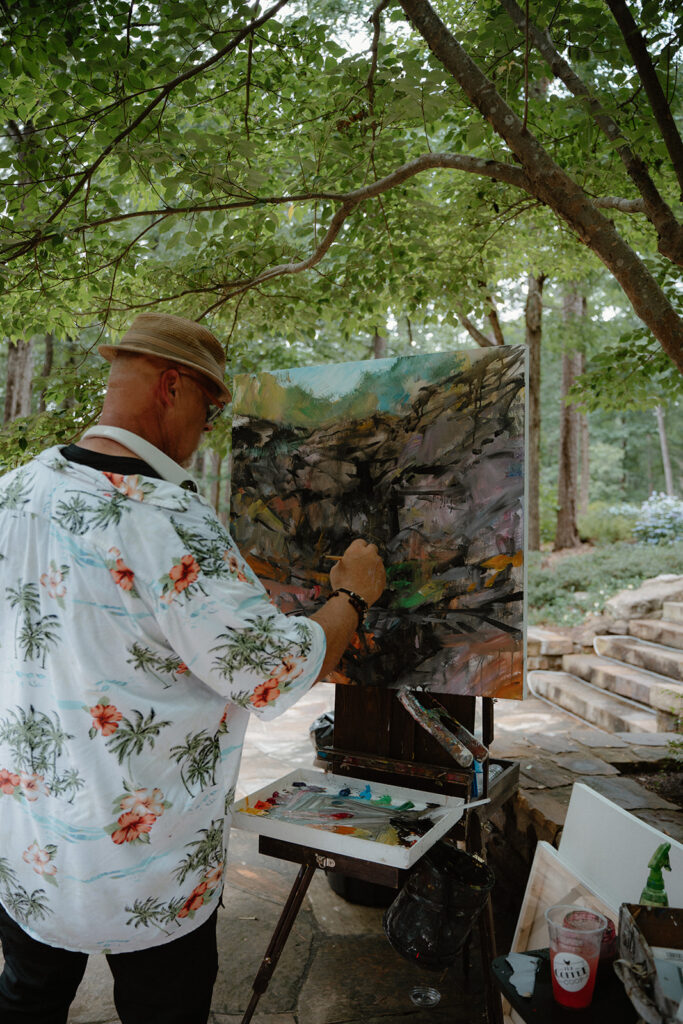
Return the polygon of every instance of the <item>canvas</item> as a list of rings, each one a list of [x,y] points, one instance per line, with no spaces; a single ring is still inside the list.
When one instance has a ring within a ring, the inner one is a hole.
[[[236,542],[275,600],[285,610],[311,614],[326,598],[331,561],[357,536],[376,543],[387,567],[387,590],[367,616],[364,631],[356,637],[333,681],[377,686],[423,688],[434,692],[521,698],[523,683],[523,548],[525,348],[506,347],[366,361],[237,376],[235,381],[231,520]]]

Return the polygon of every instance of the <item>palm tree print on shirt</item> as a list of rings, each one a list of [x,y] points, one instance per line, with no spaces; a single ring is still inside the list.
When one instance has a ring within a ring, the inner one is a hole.
[[[178,676],[188,672],[188,667],[180,657],[171,655],[162,657],[149,648],[136,642],[127,648],[127,652],[131,657],[127,659],[127,664],[132,664],[135,670],[148,674],[160,681],[165,689],[169,688],[176,681]]]
[[[247,629],[220,634],[216,639],[225,641],[210,649],[218,653],[211,666],[232,682],[234,673],[247,669],[264,679],[246,698],[246,702],[258,708],[264,707],[285,692],[301,674],[303,663],[310,653],[312,645],[311,627],[305,622],[300,621],[295,624],[296,643],[281,629],[273,617],[259,615]],[[244,705],[244,701],[234,698],[235,702]]]
[[[124,513],[130,511],[128,494],[117,489],[113,492],[107,492],[102,496],[85,491],[88,501],[80,491],[72,492],[73,496],[58,502],[54,514],[54,519],[68,532],[79,535],[84,533],[89,529],[104,529],[110,525],[119,526]],[[138,479],[134,477],[125,479]]]
[[[181,767],[181,777],[186,790],[192,795],[208,786],[216,785],[215,772],[221,753],[219,737],[227,733],[227,706],[216,731],[212,735],[203,730],[194,734],[188,733],[185,738],[185,744],[175,746],[170,749],[170,755]]]
[[[29,484],[27,471],[20,471],[4,485],[0,494],[0,509],[5,510],[13,510],[18,509],[28,502],[29,498]]]
[[[19,884],[17,875],[6,858],[0,857],[0,902],[16,919],[21,924],[27,924],[33,917],[41,919],[53,912],[47,904],[47,894],[45,889],[40,888],[30,892]]]
[[[181,919],[194,917],[197,910],[211,901],[221,889],[224,864],[223,837],[224,831],[224,818],[212,820],[210,828],[200,830],[200,838],[185,845],[192,851],[186,855],[173,872],[181,886],[189,875],[199,873],[199,878],[189,895],[177,897],[166,903],[155,897],[137,900],[125,909],[131,916],[126,923],[136,928],[156,926],[169,935],[164,925],[175,923],[179,928]]]
[[[156,721],[156,711],[152,707],[145,717],[140,710],[132,709],[131,718],[126,717],[106,698],[101,698],[98,704],[90,707],[83,705],[83,710],[92,715],[92,724],[88,735],[94,740],[99,732],[107,738],[106,746],[109,751],[117,756],[118,763],[122,764],[127,759],[130,775],[134,774],[130,769],[131,758],[142,754],[146,746],[153,749],[161,729],[171,725],[171,721]]]
[[[40,599],[38,585],[32,582],[24,584],[20,579],[15,587],[6,587],[5,591],[11,607],[16,610],[15,647],[15,656],[20,649],[24,661],[34,661],[41,660],[41,667],[45,667],[45,658],[50,648],[58,643],[61,626],[56,614],[40,615]]]
[[[207,532],[198,532],[184,525],[172,516],[171,522],[179,538],[188,551],[193,555],[205,577],[235,577],[241,582],[256,582],[256,577],[246,564],[234,554],[230,536],[212,516],[205,517],[202,524]],[[214,535],[207,538],[207,533]]]
[[[67,742],[75,737],[62,729],[58,714],[53,711],[51,717],[30,705],[28,710],[19,707],[0,720],[0,742],[5,744],[11,755],[11,767],[0,768],[0,795],[8,795],[33,802],[43,795],[67,796],[71,804],[79,789],[86,784],[75,768],[60,768],[58,763],[65,753]]]

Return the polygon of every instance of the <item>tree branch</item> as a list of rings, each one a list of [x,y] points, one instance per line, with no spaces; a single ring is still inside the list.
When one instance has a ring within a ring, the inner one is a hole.
[[[479,347],[495,347],[496,343],[487,336],[474,325],[471,320],[456,307],[456,315],[460,323],[467,331]]]
[[[641,81],[649,100],[653,113],[670,156],[683,193],[683,142],[676,126],[669,104],[662,88],[642,34],[624,0],[606,0],[626,43]]]
[[[536,137],[522,127],[520,119],[435,13],[427,0],[399,0],[408,19],[423,37],[436,57],[456,80],[472,105],[478,109],[519,160],[526,178],[530,181],[532,194],[567,222],[576,236],[599,257],[627,294],[636,313],[651,330],[675,365],[683,371],[683,323],[660,286],[638,255],[623,239],[609,220],[603,216],[580,186],[555,162]]]
[[[645,209],[644,199],[631,199],[616,197],[594,197],[593,202],[596,207],[608,209],[615,209],[627,213],[642,213]]]
[[[504,338],[494,299],[492,295],[486,295],[486,302],[489,307],[489,311],[487,315],[491,325],[496,345],[501,346],[505,344]]]
[[[376,72],[378,60],[378,50],[381,32],[381,27],[380,16],[392,0],[380,0],[369,19],[373,26],[373,38],[371,46],[371,64],[365,86],[368,93],[368,102],[370,115],[374,117],[374,79]]]
[[[179,85],[191,78],[202,73],[230,53],[251,33],[271,18],[286,4],[289,0],[279,0],[259,18],[255,19],[237,33],[228,44],[201,63],[193,66],[164,85],[155,97],[126,128],[121,131],[103,150],[97,158],[80,177],[69,193],[46,220],[43,226],[24,243],[6,247],[7,259],[17,258],[39,245],[44,236],[44,229],[57,218],[81,190],[104,160],[121,141],[130,135],[169,94]]]
[[[610,142],[616,144],[616,149],[630,177],[643,198],[645,213],[657,231],[660,252],[678,264],[683,266],[683,229],[655,185],[644,162],[632,150],[618,125],[568,63],[557,51],[548,32],[542,32],[533,22],[527,25],[525,13],[514,0],[499,0],[520,32],[529,31],[536,48],[547,62],[556,78],[560,79],[572,94],[587,101],[591,115]]]
[[[223,295],[219,300],[204,311],[198,319],[201,319],[233,297],[259,284],[280,276],[300,273],[313,267],[322,259],[333,243],[345,221],[359,203],[357,202],[345,202],[335,214],[325,235],[320,243],[311,255],[305,260],[293,263],[282,264],[269,268],[252,278],[242,281],[226,282],[224,286],[225,290]]]

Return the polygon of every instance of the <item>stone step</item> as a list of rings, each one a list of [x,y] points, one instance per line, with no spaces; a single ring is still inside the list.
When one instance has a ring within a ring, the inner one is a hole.
[[[574,648],[572,640],[568,637],[546,628],[535,626],[529,626],[527,630],[527,655],[535,657],[540,656],[559,656],[571,653]]]
[[[683,650],[683,620],[679,622],[668,621],[664,619],[634,619],[629,622],[628,627],[629,634],[640,639],[678,649]]]
[[[600,636],[594,638],[594,648],[597,654],[667,677],[677,682],[683,682],[683,652],[657,644],[650,643],[626,636]]]
[[[683,602],[668,602],[664,601],[662,608],[662,619],[672,622],[679,623],[683,623]]]
[[[529,687],[535,696],[542,697],[585,721],[609,732],[657,732],[657,715],[650,709],[633,704],[593,686],[569,672],[533,671],[528,673]]]
[[[673,687],[677,685],[665,678],[648,673],[625,664],[615,664],[596,654],[575,654],[562,657],[562,666],[565,671],[575,675],[595,686],[622,698],[635,701],[642,705],[652,707],[651,692],[660,690],[663,685]]]

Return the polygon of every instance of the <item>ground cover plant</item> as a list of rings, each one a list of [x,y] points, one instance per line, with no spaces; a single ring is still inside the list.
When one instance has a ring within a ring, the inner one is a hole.
[[[530,625],[545,624],[572,626],[581,624],[589,613],[600,614],[610,598],[623,589],[637,587],[645,580],[664,573],[683,574],[683,540],[674,543],[655,545],[623,542],[550,559],[544,552],[530,552],[528,566],[528,621]]]

